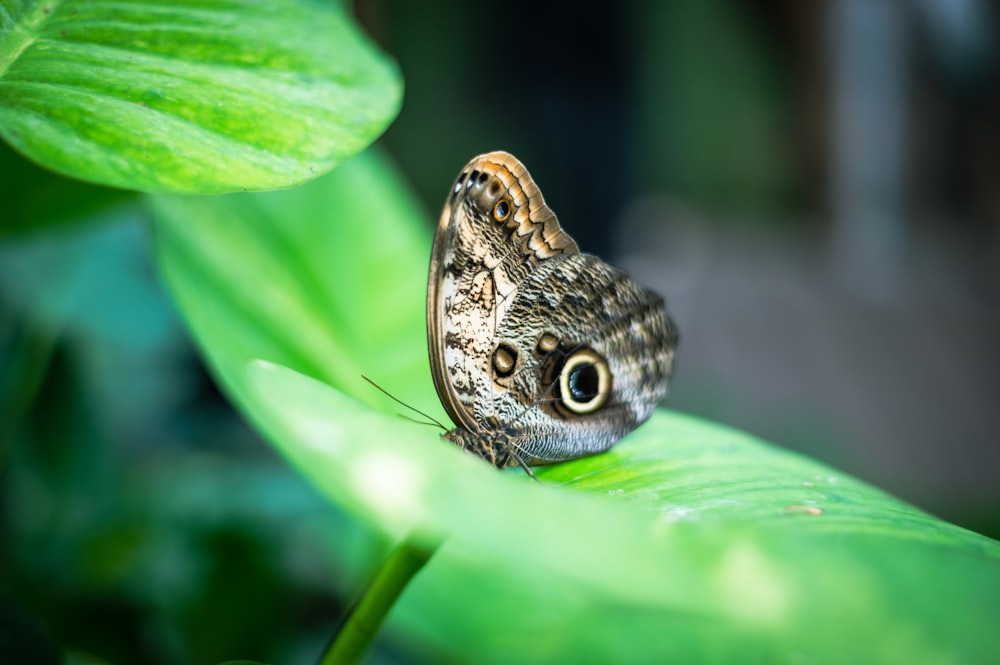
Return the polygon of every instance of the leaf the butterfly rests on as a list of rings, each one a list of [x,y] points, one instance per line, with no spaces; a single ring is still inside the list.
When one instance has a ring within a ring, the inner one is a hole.
[[[493,152],[476,157],[463,168],[448,197],[438,225],[431,256],[427,301],[428,343],[433,380],[442,403],[457,426],[445,437],[501,468],[510,463],[539,464],[562,461],[601,452],[646,420],[666,393],[678,331],[666,313],[663,299],[595,256],[580,253],[575,241],[564,231],[523,164],[506,152]]]

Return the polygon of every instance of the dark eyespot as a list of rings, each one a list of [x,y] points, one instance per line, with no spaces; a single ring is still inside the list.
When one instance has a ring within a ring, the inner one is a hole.
[[[599,375],[596,366],[590,363],[585,363],[576,366],[569,372],[568,383],[569,391],[572,398],[578,402],[584,403],[588,403],[594,399],[599,393]]]
[[[511,215],[511,205],[506,199],[502,199],[496,203],[493,210],[494,219],[498,222],[503,222]]]
[[[479,174],[478,179],[478,184],[480,185],[484,184],[488,177],[487,173],[484,172]]]
[[[606,361],[591,349],[581,349],[571,354],[564,362],[559,375],[559,391],[561,404],[573,412],[580,414],[591,413],[602,407],[606,403],[611,391],[612,376]]]

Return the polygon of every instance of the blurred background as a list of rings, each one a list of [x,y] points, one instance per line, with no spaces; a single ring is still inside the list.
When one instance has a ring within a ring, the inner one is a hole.
[[[1000,538],[1000,441],[994,421],[1000,383],[1000,105],[1000,12],[990,0],[844,0],[836,1],[686,0],[620,3],[595,13],[515,0],[502,4],[372,0],[356,10],[367,31],[400,62],[407,90],[402,113],[380,144],[401,164],[433,220],[458,169],[475,153],[506,148],[525,162],[565,226],[580,243],[664,294],[682,335],[669,407],[749,431],[769,441],[827,462],[948,520]],[[0,145],[0,184],[4,221],[0,237],[0,607],[2,638],[33,641],[39,662],[53,662],[45,636],[69,647],[78,663],[207,663],[242,657],[286,663],[312,663],[343,610],[388,544],[325,504],[244,424],[215,389],[156,274],[144,214],[134,196],[72,182],[42,171]],[[420,661],[424,656],[390,640],[380,643],[373,662]]]

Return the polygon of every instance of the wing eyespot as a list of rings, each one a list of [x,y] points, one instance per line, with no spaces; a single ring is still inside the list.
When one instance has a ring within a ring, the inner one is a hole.
[[[594,412],[606,404],[611,391],[612,376],[606,361],[591,349],[581,349],[568,356],[560,369],[559,378],[559,393],[561,404],[572,412],[579,414],[588,414]]]
[[[512,210],[512,205],[508,199],[505,198],[500,200],[494,205],[493,212],[493,216],[496,222],[501,223],[505,221],[510,217]]]
[[[506,343],[500,343],[494,351],[492,361],[493,367],[496,377],[501,378],[505,378],[511,376],[516,368],[518,357],[518,350]]]
[[[553,333],[546,332],[538,337],[536,348],[536,352],[540,355],[544,356],[553,352],[558,348],[558,339]]]

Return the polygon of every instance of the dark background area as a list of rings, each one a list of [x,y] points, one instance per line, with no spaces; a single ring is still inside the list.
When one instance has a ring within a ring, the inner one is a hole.
[[[1000,446],[994,421],[1000,381],[1000,114],[1000,12],[988,0],[777,2],[718,0],[619,3],[593,12],[574,4],[379,1],[359,3],[360,21],[402,67],[407,90],[402,113],[381,142],[403,168],[433,220],[458,169],[476,153],[506,148],[525,162],[563,223],[586,251],[597,253],[663,293],[682,333],[669,407],[750,431],[768,441],[813,456],[960,525],[1000,537]],[[384,554],[387,542],[326,504],[245,425],[215,389],[156,274],[142,210],[130,195],[82,186],[39,170],[0,145],[0,193],[15,221],[0,242],[0,454],[5,465],[0,494],[0,638],[67,646],[71,663],[208,663],[241,657],[281,663],[312,663],[351,598]],[[425,657],[387,638],[379,642],[373,661],[419,661]],[[15,233],[22,211],[42,211],[53,225],[39,233]]]

